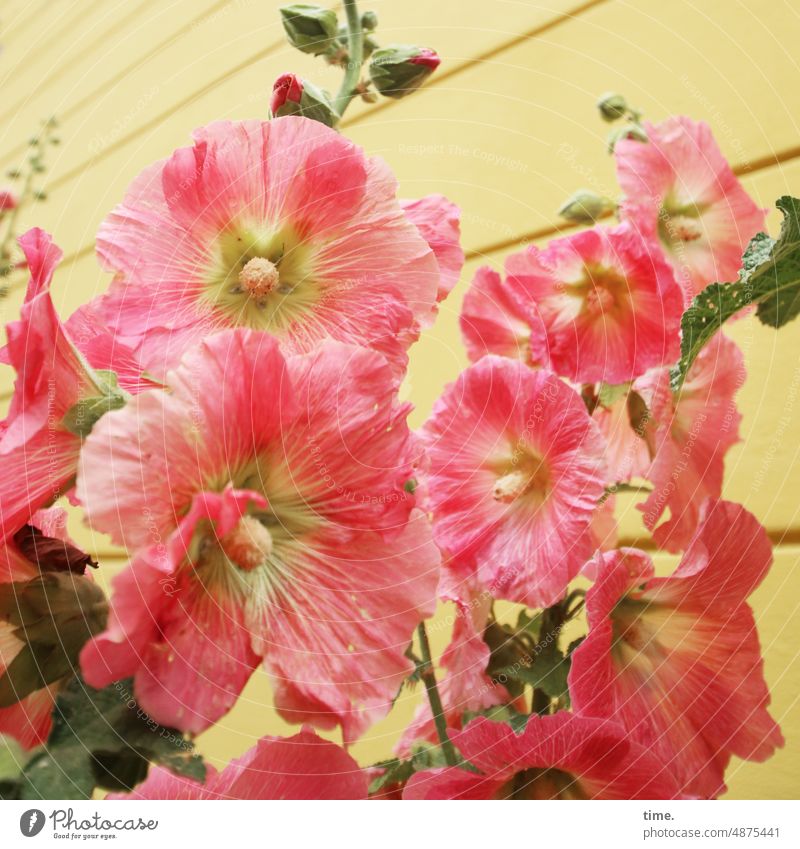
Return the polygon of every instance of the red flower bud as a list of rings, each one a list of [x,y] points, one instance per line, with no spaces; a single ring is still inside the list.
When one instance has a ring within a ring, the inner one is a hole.
[[[418,55],[410,59],[410,62],[417,65],[422,65],[433,71],[440,65],[441,59],[435,51],[429,48],[421,48]]]
[[[15,209],[18,204],[18,196],[9,188],[2,188],[0,191],[0,212],[9,211]]]
[[[273,114],[277,114],[278,110],[289,101],[299,103],[303,92],[303,86],[302,82],[295,74],[289,73],[284,73],[277,78],[273,86],[273,90],[270,102],[270,109]]]

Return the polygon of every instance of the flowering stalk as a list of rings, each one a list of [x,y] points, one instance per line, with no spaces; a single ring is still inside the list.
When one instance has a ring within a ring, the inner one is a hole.
[[[422,658],[422,663],[420,667],[420,676],[424,682],[436,729],[446,761],[449,766],[456,766],[460,760],[448,735],[443,706],[437,685],[430,646],[424,622],[419,623],[417,630]]]
[[[37,175],[45,171],[43,156],[48,145],[59,144],[59,139],[51,132],[58,125],[53,117],[44,122],[42,133],[30,139],[29,145],[32,149],[28,161],[28,165],[21,190],[8,210],[8,217],[0,245],[0,294],[1,298],[8,292],[5,280],[17,266],[13,260],[14,242],[16,238],[16,225],[20,211],[30,200],[40,201],[47,199],[43,190],[35,190],[33,186]],[[17,168],[8,173],[12,179],[18,179],[23,175]],[[0,211],[0,223],[6,217]]]
[[[339,116],[341,119],[350,101],[357,95],[361,68],[363,60],[363,37],[361,20],[355,0],[344,0],[344,4],[347,18],[348,56],[345,69],[345,75],[334,105]]]

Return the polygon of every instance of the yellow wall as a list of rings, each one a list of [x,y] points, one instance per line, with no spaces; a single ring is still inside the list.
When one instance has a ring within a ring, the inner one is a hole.
[[[462,205],[464,240],[470,259],[459,287],[443,306],[439,322],[414,349],[406,390],[417,405],[413,423],[422,422],[441,389],[465,364],[457,327],[459,304],[473,269],[482,262],[500,266],[508,247],[547,237],[559,227],[554,211],[573,190],[586,186],[615,196],[612,163],[603,150],[606,127],[597,119],[593,104],[600,91],[618,89],[655,120],[677,111],[707,120],[750,191],[766,207],[785,191],[800,194],[800,68],[793,57],[800,38],[800,20],[791,0],[584,0],[376,0],[363,6],[379,12],[381,42],[415,41],[435,47],[445,60],[427,89],[407,100],[353,108],[344,131],[394,167],[406,197],[441,191]],[[65,314],[108,285],[93,257],[96,227],[140,168],[186,142],[191,128],[219,118],[265,117],[271,84],[277,73],[291,69],[334,89],[339,74],[284,45],[274,0],[7,0],[0,4],[0,170],[18,164],[40,119],[55,113],[61,120],[63,144],[49,155],[48,200],[22,217],[53,232],[67,257],[53,289],[57,305]],[[797,704],[800,674],[795,647],[800,629],[800,521],[797,504],[800,487],[800,321],[778,334],[750,320],[737,323],[731,333],[745,349],[750,378],[741,394],[744,442],[729,455],[726,496],[742,502],[765,523],[776,545],[775,569],[755,597],[775,715],[783,724],[788,747],[767,765],[734,764],[728,774],[732,797],[799,798],[800,714]],[[233,712],[201,739],[202,751],[221,763],[247,749],[259,735],[289,730],[273,715],[265,677],[256,676]],[[363,763],[385,756],[420,694],[404,694],[394,712],[354,748]],[[107,576],[122,562],[118,551],[76,524],[75,534],[101,556]],[[619,507],[624,536],[633,540],[641,531],[636,512],[627,501]],[[25,288],[21,279],[0,305],[0,319],[15,317]],[[2,372],[0,395],[7,400],[12,376]],[[447,634],[434,632],[440,649]]]

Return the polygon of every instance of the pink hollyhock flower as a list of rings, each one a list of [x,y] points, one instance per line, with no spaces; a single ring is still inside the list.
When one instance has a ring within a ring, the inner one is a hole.
[[[69,658],[73,652],[77,655],[76,640],[87,639],[90,621],[97,622],[105,613],[90,606],[102,606],[102,592],[93,588],[85,569],[93,561],[72,543],[66,531],[66,511],[59,508],[37,511],[30,523],[0,543],[0,734],[11,736],[27,750],[43,744],[49,736],[54,699],[60,688],[62,678],[69,675]],[[30,670],[15,671],[12,664],[30,645],[37,645],[36,676],[48,682],[45,686],[25,692],[20,691],[28,682]],[[42,577],[60,573],[68,576],[60,593],[51,584],[45,595],[35,592],[32,598],[28,590]],[[26,621],[29,616],[36,617],[34,622]]]
[[[733,341],[719,333],[701,352],[691,367],[680,392],[674,393],[670,388],[668,369],[643,379],[642,390],[647,397],[653,422],[654,459],[646,475],[654,487],[646,501],[637,507],[644,513],[644,521],[659,546],[671,551],[678,551],[684,548],[696,528],[702,504],[707,497],[717,498],[721,495],[724,473],[724,457],[730,447],[738,442],[741,417],[733,398],[746,377],[742,353]],[[667,508],[671,511],[669,520],[654,527]]]
[[[10,187],[0,188],[0,213],[13,210],[17,207],[19,200],[17,195]]]
[[[754,618],[746,599],[764,578],[772,562],[771,547],[763,528],[743,507],[729,502],[708,500],[703,510],[699,525],[676,571],[668,578],[655,578],[653,563],[645,553],[631,548],[605,554],[598,561],[598,581],[588,592],[586,601],[590,628],[588,636],[573,654],[569,683],[574,709],[580,713],[617,720],[656,757],[654,776],[674,776],[685,794],[713,798],[725,791],[724,772],[731,755],[761,761],[784,743],[779,728],[766,711],[769,701]]]
[[[429,244],[437,260],[440,274],[437,301],[441,301],[445,299],[458,281],[464,262],[464,253],[460,243],[460,209],[441,195],[435,194],[415,200],[401,200],[400,204],[406,216],[417,228],[421,236]]]
[[[406,786],[403,799],[671,799],[677,796],[677,786],[661,769],[656,757],[631,739],[620,725],[615,723],[582,717],[561,711],[549,716],[530,715],[524,731],[517,735],[509,725],[480,717],[472,721],[461,731],[453,734],[453,742],[466,760],[481,772],[477,773],[454,767],[420,771],[413,775]]]
[[[544,326],[536,311],[532,295],[526,288],[523,281],[510,278],[504,281],[498,273],[487,267],[481,267],[477,271],[465,296],[460,319],[461,333],[469,358],[473,363],[489,353],[520,360],[531,366],[548,366],[547,338]]]
[[[97,239],[98,255],[105,268],[118,274],[98,307],[118,338],[130,343],[148,371],[159,377],[177,363],[185,349],[217,329],[239,326],[268,331],[279,338],[287,354],[311,351],[326,337],[381,350],[399,377],[406,365],[406,351],[424,325],[432,320],[441,275],[433,252],[396,200],[396,180],[381,159],[368,158],[351,142],[318,121],[289,115],[268,122],[216,123],[195,131],[195,147],[178,149],[171,157],[148,168],[131,184],[125,199],[101,225]]]
[[[110,628],[83,651],[81,662],[86,680],[95,687],[134,674],[137,702],[159,722],[198,733],[228,712],[256,666],[263,661],[274,678],[276,706],[287,719],[329,727],[339,723],[349,741],[386,712],[412,665],[404,654],[417,623],[433,613],[439,558],[428,523],[405,488],[419,459],[419,446],[404,422],[410,407],[398,404],[392,392],[390,367],[375,352],[330,342],[312,354],[284,359],[273,336],[240,329],[215,335],[187,353],[180,367],[168,377],[169,392],[151,391],[136,396],[127,409],[103,417],[85,443],[77,490],[92,526],[137,553],[128,569],[115,579]]]
[[[613,229],[595,228],[552,241],[543,250],[533,246],[506,259],[506,270],[510,279],[530,294],[546,329],[549,359],[553,370],[575,382],[620,384],[632,380],[650,368],[674,362],[679,355],[679,330],[683,304],[682,294],[671,269],[656,242],[644,238],[630,225],[624,224]]]
[[[151,766],[147,779],[129,793],[112,793],[105,798],[112,800],[210,800],[365,799],[367,795],[367,775],[344,749],[319,737],[311,729],[305,728],[295,735],[287,738],[264,736],[242,757],[234,760],[219,774],[208,764],[206,778],[203,784],[173,773],[163,767]]]
[[[750,239],[765,227],[766,211],[758,208],[738,180],[722,154],[707,124],[677,115],[657,125],[644,124],[650,141],[620,140],[615,147],[619,183],[626,195],[622,208],[623,217],[647,234],[658,238],[675,270],[687,301],[712,282],[735,280],[741,265],[741,257]]]
[[[603,441],[577,393],[550,373],[531,370],[521,363],[491,355],[468,368],[443,392],[421,434],[429,452],[428,486],[436,541],[456,565],[465,559],[474,565],[480,583],[491,595],[536,607],[550,605],[559,599],[593,550],[590,524],[604,490]],[[445,565],[445,574],[454,568],[452,563]]]
[[[111,406],[125,401],[109,373],[95,371],[80,352],[60,322],[50,297],[50,285],[54,270],[63,254],[42,230],[32,229],[19,239],[31,275],[20,319],[7,325],[7,345],[0,353],[0,360],[13,366],[18,373],[8,415],[0,427],[0,461],[4,470],[0,483],[0,539],[4,539],[24,525],[35,511],[50,504],[70,487],[75,475],[81,443],[81,431],[91,427],[93,419]],[[132,388],[123,378],[121,385]]]

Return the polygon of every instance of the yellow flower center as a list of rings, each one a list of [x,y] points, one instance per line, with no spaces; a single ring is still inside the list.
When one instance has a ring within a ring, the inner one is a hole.
[[[499,469],[493,490],[493,496],[495,500],[505,503],[510,503],[524,497],[532,497],[538,504],[544,501],[550,489],[550,474],[544,459],[534,453],[525,453],[516,460]]]

